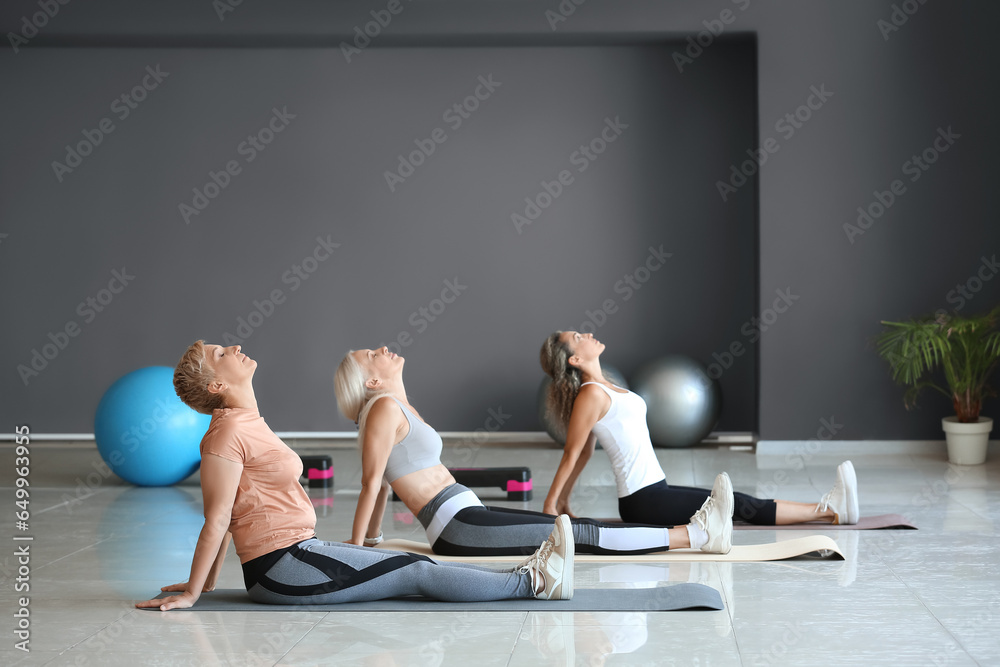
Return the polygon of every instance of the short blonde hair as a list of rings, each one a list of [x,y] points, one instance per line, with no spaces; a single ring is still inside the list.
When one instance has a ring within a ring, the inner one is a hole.
[[[215,378],[213,369],[206,363],[206,354],[204,340],[198,340],[187,349],[175,367],[173,381],[176,394],[188,406],[200,413],[207,414],[212,414],[213,410],[224,407],[222,394],[208,392],[208,386]]]

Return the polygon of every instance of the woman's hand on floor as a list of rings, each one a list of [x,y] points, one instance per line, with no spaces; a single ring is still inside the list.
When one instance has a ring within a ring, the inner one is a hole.
[[[136,603],[136,608],[158,608],[162,611],[166,611],[172,609],[180,609],[192,607],[199,597],[192,593],[185,591],[180,594],[164,598],[154,599]]]
[[[569,502],[565,500],[561,500],[555,505],[546,504],[543,508],[543,513],[550,514],[557,516],[562,514],[566,514],[571,518],[577,518],[570,508]]]

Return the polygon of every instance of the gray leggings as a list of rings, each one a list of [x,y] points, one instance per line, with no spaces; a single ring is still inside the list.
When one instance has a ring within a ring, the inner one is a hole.
[[[249,595],[256,602],[271,604],[322,604],[376,600],[413,595],[445,601],[485,601],[515,598],[534,598],[530,575],[509,570],[500,571],[474,565],[436,562],[422,555],[364,547],[336,542],[327,542],[312,538],[285,549],[245,563],[243,569]]]

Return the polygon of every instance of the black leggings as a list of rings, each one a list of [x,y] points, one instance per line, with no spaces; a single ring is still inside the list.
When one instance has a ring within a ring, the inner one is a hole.
[[[619,515],[624,522],[671,526],[688,524],[692,515],[699,510],[711,491],[692,487],[668,486],[665,479],[645,487],[628,496],[619,498]],[[734,520],[739,520],[758,525],[776,525],[776,504],[773,500],[756,498],[744,493],[734,492]]]
[[[517,509],[483,506],[475,494],[460,484],[452,484],[441,491],[419,511],[417,517],[426,530],[434,553],[441,555],[466,556],[495,555],[527,555],[533,553],[552,531],[556,520],[554,515]],[[667,527],[657,526],[599,522],[593,519],[577,518],[571,520],[576,553],[593,554],[638,554],[669,549],[669,533]],[[449,518],[450,512],[465,504]]]
[[[456,556],[506,555],[527,555],[533,553],[552,531],[556,516],[519,509],[486,506],[462,508],[447,525],[432,546],[434,554]],[[572,518],[572,523],[576,554],[642,554],[669,549],[669,536],[665,527],[624,523],[604,523],[590,518]]]

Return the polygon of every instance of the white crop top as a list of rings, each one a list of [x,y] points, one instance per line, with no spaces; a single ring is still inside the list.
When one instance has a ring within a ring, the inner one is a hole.
[[[603,389],[611,398],[611,405],[606,414],[593,426],[593,432],[609,457],[615,476],[619,498],[626,497],[647,486],[665,479],[665,475],[655,455],[646,422],[646,405],[641,397],[630,391],[624,394],[615,391],[600,383],[588,382],[583,385],[595,384]]]

